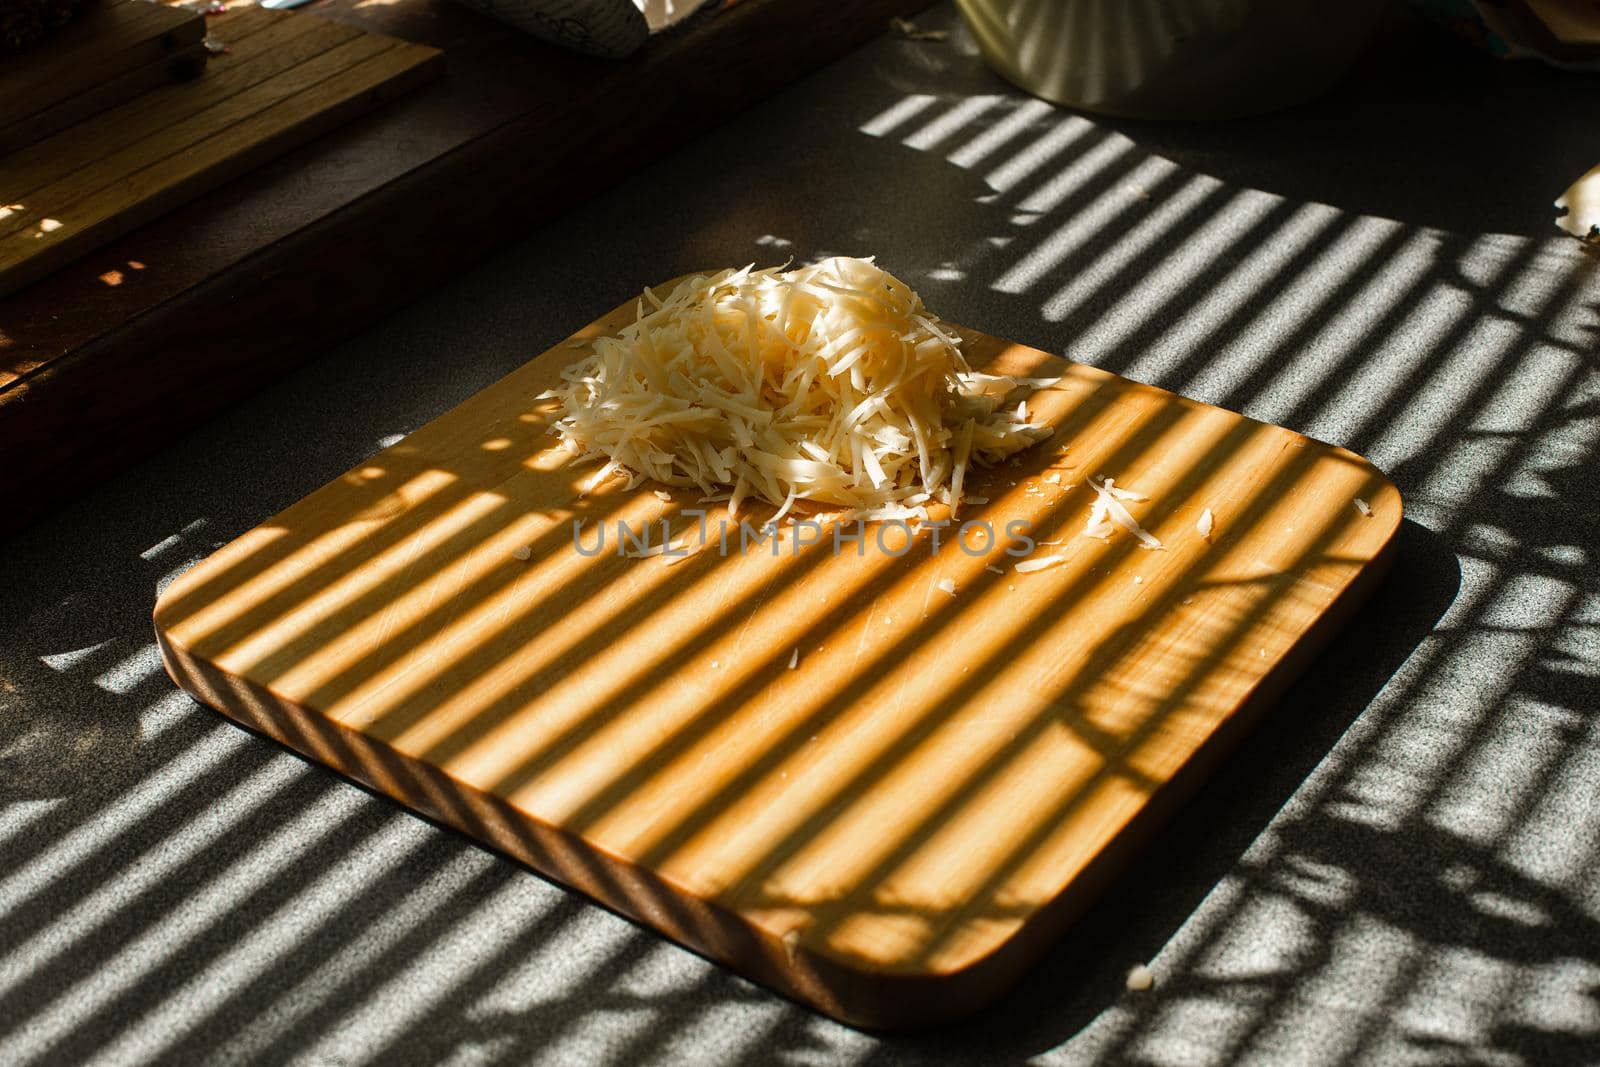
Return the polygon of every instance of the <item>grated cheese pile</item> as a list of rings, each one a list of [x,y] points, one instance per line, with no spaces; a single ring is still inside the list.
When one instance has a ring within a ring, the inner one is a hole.
[[[958,511],[971,467],[1005,458],[1051,435],[1051,427],[1030,422],[1018,392],[1051,384],[1058,379],[1016,379],[972,372],[955,337],[932,318],[912,289],[868,260],[839,257],[793,271],[741,269],[685,279],[664,298],[646,289],[636,322],[594,342],[594,355],[563,372],[563,386],[540,395],[561,401],[555,431],[576,460],[605,460],[585,492],[621,471],[633,487],[644,479],[702,490],[711,499],[726,499],[734,516],[745,499],[759,498],[779,507],[776,522],[800,499],[836,506],[865,519],[928,518],[927,503],[938,501]]]

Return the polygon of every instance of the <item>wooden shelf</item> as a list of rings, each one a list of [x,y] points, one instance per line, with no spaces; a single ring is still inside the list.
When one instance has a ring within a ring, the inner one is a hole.
[[[8,156],[0,167],[10,204],[0,219],[0,295],[9,294],[114,238],[411,89],[436,73],[438,50],[309,15],[245,7],[213,19],[213,29],[230,48],[203,78],[153,88]]]
[[[205,64],[205,17],[199,12],[144,0],[105,0],[90,5],[63,29],[23,56],[0,62],[0,157],[8,154],[165,82],[197,76]],[[8,181],[0,196],[14,196]]]
[[[302,10],[442,50],[445,73],[439,80],[147,224],[0,302],[0,532],[15,528],[161,447],[190,428],[471,265],[527,230],[770,93],[880,34],[889,18],[925,7],[927,0],[870,0],[848,5],[815,5],[804,0],[747,0],[701,24],[658,41],[625,62],[589,59],[551,48],[446,0],[416,0],[361,6],[359,0],[328,0]]]

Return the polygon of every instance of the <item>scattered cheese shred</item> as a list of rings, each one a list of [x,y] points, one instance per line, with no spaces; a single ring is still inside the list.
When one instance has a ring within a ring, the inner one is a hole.
[[[1068,557],[1056,554],[1042,557],[1035,557],[1020,561],[1013,567],[1017,573],[1030,573],[1045,569],[1066,562]]]
[[[1214,527],[1214,516],[1211,508],[1204,508],[1196,524],[1196,529],[1200,536],[1209,541]]]
[[[797,668],[799,656],[799,650],[797,646],[792,650],[788,665],[788,669],[793,670]]]
[[[1370,504],[1365,500],[1361,498],[1355,498],[1354,503],[1357,510],[1363,515],[1369,517],[1373,514]]]
[[[993,464],[1051,436],[1052,427],[1028,422],[1024,391],[1044,387],[1059,379],[1016,379],[971,371],[952,332],[929,315],[913,290],[868,260],[839,257],[787,272],[749,267],[686,279],[664,296],[646,289],[637,319],[613,336],[592,339],[593,354],[563,371],[563,385],[543,396],[561,401],[555,430],[575,461],[604,460],[584,491],[591,491],[615,475],[701,489],[709,497],[726,490],[731,515],[745,499],[759,499],[788,510],[800,499],[839,506],[864,519],[928,518],[926,503],[936,500],[958,510],[970,467]]]
[[[1148,499],[1144,495],[1116,487],[1113,479],[1107,478],[1097,483],[1092,477],[1087,480],[1096,493],[1096,499],[1084,531],[1087,536],[1106,537],[1118,526],[1135,535],[1146,549],[1159,550],[1164,547],[1161,542],[1142,527],[1125,508],[1121,501],[1125,499],[1137,501]]]
[[[953,579],[949,578],[943,578],[936,583],[936,587],[941,591],[953,596],[957,594],[957,588]]]
[[[672,502],[673,498],[671,494],[663,490],[652,490],[654,496],[664,502]]]
[[[1005,572],[1000,568],[993,565],[986,565],[984,570],[997,574],[1002,574]]]

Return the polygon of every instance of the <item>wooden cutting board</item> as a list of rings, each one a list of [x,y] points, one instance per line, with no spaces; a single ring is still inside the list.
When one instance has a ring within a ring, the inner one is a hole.
[[[767,984],[852,1024],[901,1028],[947,1021],[998,996],[1094,898],[1370,590],[1390,556],[1403,507],[1395,487],[1362,458],[1294,433],[971,331],[962,331],[972,363],[1005,374],[1064,376],[1029,405],[1058,429],[1054,438],[979,478],[971,492],[990,499],[961,516],[1002,530],[1019,521],[1064,564],[1019,575],[1003,544],[974,556],[925,529],[908,548],[902,528],[868,526],[865,547],[819,545],[720,551],[709,514],[710,546],[682,559],[591,556],[599,523],[695,525],[696,493],[608,486],[579,497],[593,467],[567,468],[548,433],[552,404],[534,400],[594,338],[632,319],[630,303],[235,541],[173,582],[155,605],[155,626],[170,674],[201,701]],[[1122,533],[1105,542],[1081,536],[1093,494],[1084,479],[1102,473],[1150,498],[1128,507],[1166,546],[1150,552]],[[1195,530],[1202,508],[1216,515],[1210,541]]]

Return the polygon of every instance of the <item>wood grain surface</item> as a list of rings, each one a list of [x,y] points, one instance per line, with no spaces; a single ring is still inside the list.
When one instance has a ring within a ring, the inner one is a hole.
[[[206,65],[205,17],[199,12],[141,0],[104,0],[91,5],[59,33],[33,52],[0,64],[0,157],[168,82],[196,78]],[[0,202],[12,190],[0,187]]]
[[[212,19],[212,31],[231,49],[218,76],[161,86],[13,154],[0,163],[0,198],[11,202],[0,224],[0,296],[15,290],[116,237],[411,88],[438,71],[438,50],[302,14],[248,7]]]
[[[593,468],[567,468],[550,435],[551,403],[534,400],[585,347],[562,344],[240,538],[171,583],[155,606],[155,626],[169,673],[200,700],[413,808],[460,829],[711,957],[842,1020],[873,1027],[927,1026],[976,1009],[1002,992],[1098,894],[1368,592],[1388,561],[1403,510],[1397,490],[1353,453],[1034,350],[964,330],[972,363],[1000,373],[1064,376],[1029,405],[1057,428],[1054,438],[978,477],[970,492],[990,499],[961,516],[1003,531],[1019,521],[1062,565],[1019,575],[1005,539],[976,554],[894,526],[868,526],[865,546],[718,547],[713,504],[709,545],[681,560],[590,554],[599,525],[670,523],[675,537],[695,530],[696,493],[608,485],[579,495]],[[1128,507],[1166,546],[1151,552],[1125,534],[1102,541],[1081,536],[1099,473],[1150,497]],[[580,339],[612,331],[633,316],[628,306],[589,326]],[[1209,540],[1195,528],[1204,507],[1216,515]]]
[[[0,153],[24,143],[18,131],[27,120],[69,108],[60,114],[72,114],[71,102],[104,86],[153,67],[159,70],[163,62],[198,45],[205,34],[205,18],[200,13],[145,0],[102,0],[91,5],[47,41],[25,55],[0,62]]]

